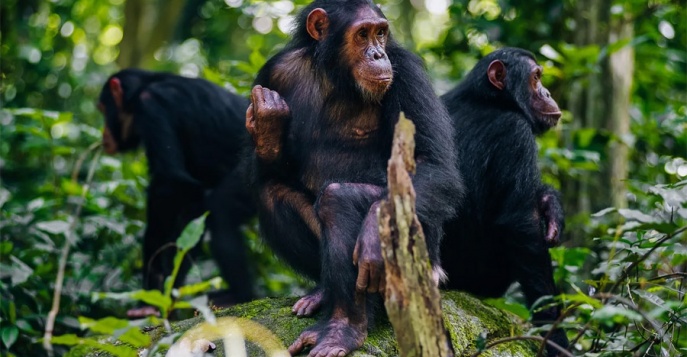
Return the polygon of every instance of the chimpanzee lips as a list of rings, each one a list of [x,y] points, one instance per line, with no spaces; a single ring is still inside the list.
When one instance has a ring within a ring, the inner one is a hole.
[[[561,118],[562,114],[559,110],[554,112],[540,112],[540,116],[551,126],[555,126],[560,118]]]

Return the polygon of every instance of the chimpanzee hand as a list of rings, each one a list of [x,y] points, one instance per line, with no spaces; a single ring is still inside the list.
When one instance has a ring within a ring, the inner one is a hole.
[[[385,275],[384,262],[382,257],[381,244],[379,236],[377,212],[379,206],[379,202],[375,202],[370,208],[360,231],[353,254],[353,264],[358,266],[358,274],[356,284],[356,291],[361,292],[375,293],[378,292],[384,293],[385,287]]]
[[[564,221],[562,209],[558,197],[550,193],[546,193],[540,198],[539,207],[539,212],[542,217],[544,224],[544,237],[546,244],[550,247],[554,247],[560,245],[560,235],[564,228]]]
[[[246,128],[251,135],[256,146],[256,154],[262,159],[268,161],[272,161],[278,158],[282,148],[281,141],[285,124],[285,120],[289,117],[290,111],[286,103],[277,92],[258,85],[252,89],[251,96],[251,103],[247,109],[246,114]]]

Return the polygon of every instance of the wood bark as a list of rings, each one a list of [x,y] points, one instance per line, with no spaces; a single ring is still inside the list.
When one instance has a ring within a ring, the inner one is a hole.
[[[628,204],[626,196],[627,191],[625,182],[628,177],[629,146],[626,139],[630,136],[630,121],[631,91],[633,82],[634,66],[634,48],[631,43],[634,33],[634,25],[633,20],[628,14],[624,14],[618,19],[613,20],[609,36],[609,43],[627,42],[622,48],[610,54],[608,62],[608,68],[610,83],[609,97],[607,110],[608,116],[607,129],[613,134],[614,138],[611,142],[608,149],[608,161],[607,170],[611,190],[610,199],[613,206],[619,208],[625,208]]]
[[[165,1],[143,0],[127,0],[124,7],[125,22],[123,30],[124,34],[120,47],[120,53],[117,59],[117,63],[120,68],[137,67],[146,67],[154,58],[154,53],[167,41],[171,39],[185,4],[187,0],[171,0]]]
[[[415,194],[410,175],[415,172],[414,149],[415,126],[402,114],[395,128],[392,153],[388,166],[388,199],[381,202],[379,214],[379,230],[386,272],[385,306],[397,339],[400,356],[405,357],[453,357],[454,353],[445,329],[441,310],[439,290],[432,277],[432,271],[422,229],[416,214],[415,205]]]
[[[604,119],[606,103],[604,81],[605,76],[603,64],[599,63],[600,71],[594,71],[574,80],[570,84],[565,107],[569,109],[572,114],[573,120],[570,125],[571,129],[565,133],[565,145],[570,148],[574,148],[576,139],[573,134],[583,128],[591,128],[600,129],[605,127]],[[607,207],[611,204],[607,197],[608,186],[605,182],[605,176],[599,172],[589,172],[574,178],[565,178],[561,180],[561,190],[564,196],[564,204],[566,212],[583,213],[587,214]],[[576,47],[584,48],[590,46],[605,47],[608,41],[608,19],[610,15],[611,0],[580,0],[574,3],[574,18],[576,26],[571,38]],[[570,227],[565,231],[571,246],[585,246],[589,244],[587,236],[583,227]]]

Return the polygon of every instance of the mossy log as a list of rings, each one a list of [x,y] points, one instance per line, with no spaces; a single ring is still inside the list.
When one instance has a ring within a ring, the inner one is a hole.
[[[515,316],[485,304],[468,294],[456,292],[443,292],[441,305],[445,324],[452,341],[456,356],[470,356],[477,351],[477,342],[485,335],[487,342],[500,338],[516,335],[522,332]],[[295,340],[304,329],[316,323],[318,316],[311,318],[296,318],[291,312],[292,305],[296,302],[296,298],[269,298],[236,306],[217,312],[217,317],[230,316],[249,319],[269,329],[286,347]],[[355,357],[387,357],[399,355],[396,340],[390,323],[384,318],[373,327],[363,347],[350,356]],[[536,355],[536,347],[532,342],[517,341],[499,345],[496,349],[485,352],[480,356],[512,356],[527,357]],[[202,321],[201,317],[173,323],[173,330],[177,332],[187,331]],[[266,356],[255,344],[249,341],[248,356]],[[163,329],[159,328],[151,332],[155,340],[162,338]],[[225,355],[219,347],[214,355],[221,357]],[[247,341],[250,333],[244,333]]]
[[[467,357],[473,355],[477,350],[477,345],[486,337],[486,343],[502,338],[522,334],[522,329],[515,315],[485,304],[468,294],[451,291],[443,291],[441,304],[445,326],[451,338],[456,356]],[[270,330],[283,346],[287,346],[297,338],[303,330],[316,322],[319,316],[312,318],[296,318],[291,312],[292,305],[296,302],[297,298],[266,298],[215,312],[218,318],[229,316],[251,320]],[[387,357],[399,355],[397,344],[390,323],[385,319],[381,319],[371,330],[363,347],[351,354],[350,357]],[[498,345],[494,348],[484,352],[479,356],[534,357],[537,351],[536,344],[530,341],[514,341]],[[249,335],[257,335],[261,342],[269,342],[270,336],[260,336],[260,330],[243,332],[248,344],[248,356],[267,356],[256,344],[249,341]],[[203,318],[199,317],[172,323],[173,332],[185,332],[203,322]],[[74,351],[69,356],[105,357],[110,355],[103,352],[87,351],[82,352]],[[148,332],[156,342],[164,336],[164,329],[160,326]],[[216,341],[219,348],[211,355],[219,357],[225,357],[221,341]]]

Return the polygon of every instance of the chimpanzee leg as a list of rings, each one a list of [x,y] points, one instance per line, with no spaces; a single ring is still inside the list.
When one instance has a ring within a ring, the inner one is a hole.
[[[319,228],[319,223],[313,208],[314,198],[303,192],[298,191],[279,183],[266,183],[261,187],[260,192],[258,212],[260,220],[260,228],[262,236],[278,256],[286,261],[296,271],[315,281],[319,281],[321,270]]]
[[[171,275],[174,262],[174,257],[177,251],[174,243],[186,225],[194,218],[202,213],[200,197],[196,200],[180,200],[176,198],[156,194],[152,184],[148,191],[147,222],[146,231],[144,235],[143,250],[143,288],[148,290],[152,289],[163,290],[166,277]],[[127,316],[133,318],[139,318],[159,313],[155,308],[143,304],[138,307],[127,311]],[[190,266],[190,259],[185,259],[178,273],[175,286],[181,285]]]
[[[521,284],[528,306],[531,307],[540,297],[549,295],[552,296],[559,294],[553,280],[553,275],[550,256],[547,248],[544,242],[537,242],[533,242],[531,246],[524,246],[517,248],[517,252],[511,255],[511,264],[515,268],[517,279]],[[555,306],[543,309],[535,307],[535,312],[533,315],[533,320],[535,324],[543,324],[552,323],[558,319],[561,313],[560,306],[556,305]],[[567,348],[569,344],[565,331],[561,329],[557,329],[550,334],[550,340],[556,343],[562,347]],[[547,345],[547,352],[548,356],[556,356],[559,351]]]
[[[186,218],[184,222],[179,221],[185,216],[183,206],[171,199],[164,197],[155,197],[153,193],[149,193],[148,198],[146,231],[144,236],[143,257],[143,285],[144,289],[155,289],[162,290],[165,278],[171,274],[173,267],[173,260],[177,250],[173,244],[180,234],[183,228],[191,218]]]
[[[367,229],[363,223],[368,215],[371,206],[380,199],[383,192],[382,188],[374,185],[345,183],[328,185],[318,199],[316,207],[323,228],[322,249],[322,274],[321,285],[324,289],[325,299],[329,308],[324,320],[307,330],[288,348],[293,355],[308,346],[313,346],[310,356],[345,354],[359,347],[366,337],[368,320],[366,293],[356,293],[356,282],[358,270],[353,264],[353,252],[362,229]],[[371,229],[376,229],[376,223]]]
[[[248,256],[245,244],[245,238],[240,229],[241,225],[246,223],[256,214],[256,208],[243,180],[241,173],[235,172],[227,175],[219,185],[212,191],[207,199],[207,207],[210,212],[208,219],[208,228],[210,232],[210,247],[214,260],[218,266],[222,276],[229,286],[229,294],[223,294],[213,299],[216,305],[222,306],[250,301],[255,298],[254,285],[254,275],[253,268],[248,262]]]

